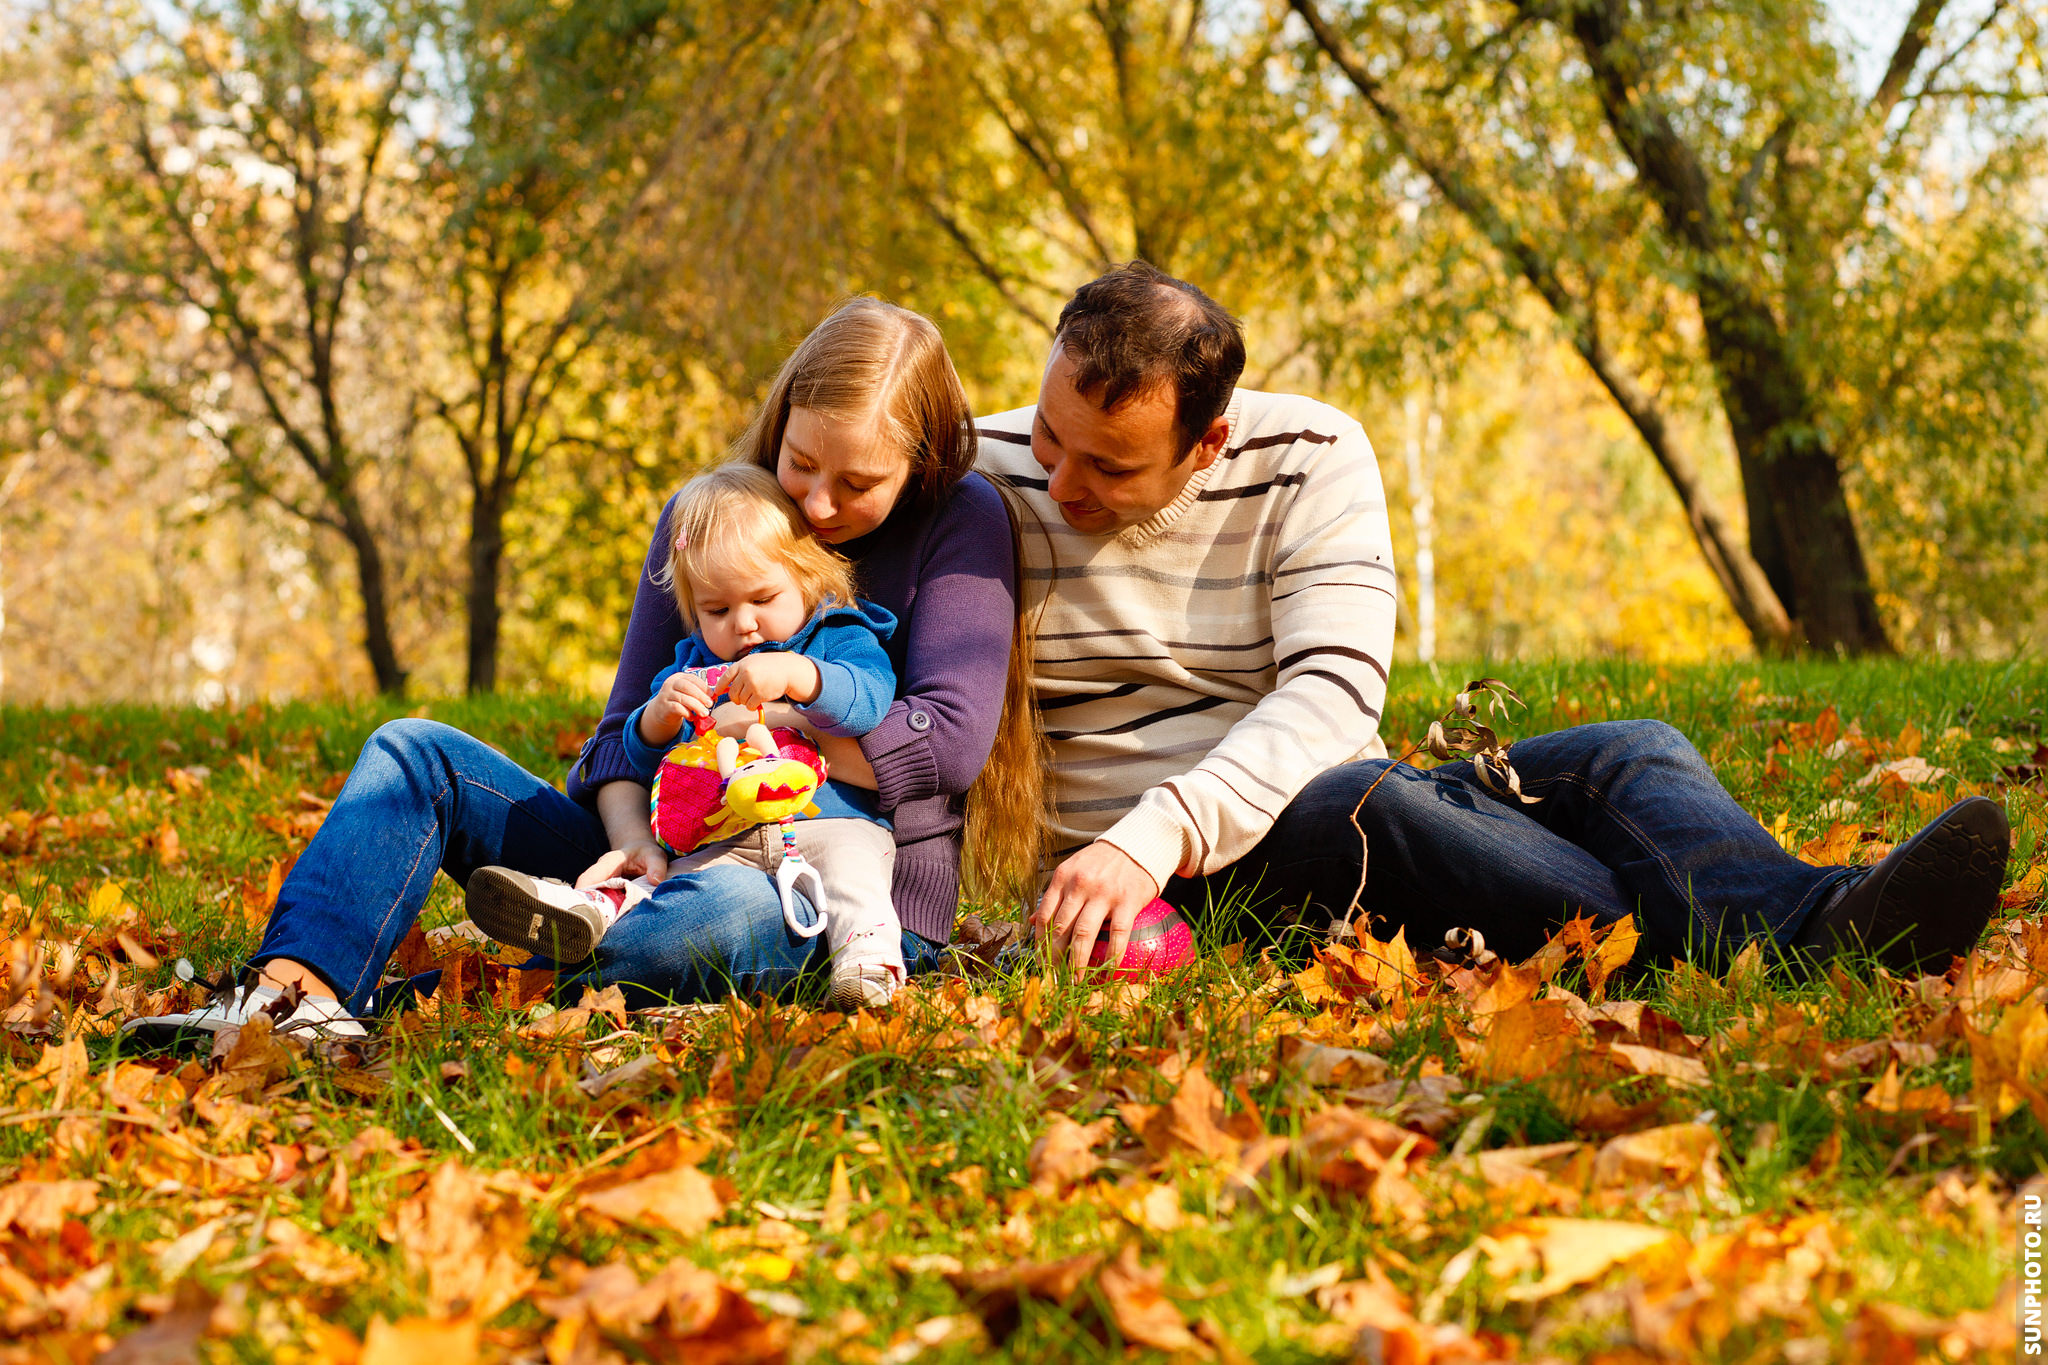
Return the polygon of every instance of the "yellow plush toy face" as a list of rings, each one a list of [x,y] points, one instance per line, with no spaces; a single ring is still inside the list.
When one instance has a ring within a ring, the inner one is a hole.
[[[812,801],[820,781],[817,772],[809,765],[795,759],[757,758],[736,769],[726,784],[725,805],[745,825],[777,822],[798,814],[816,814]]]

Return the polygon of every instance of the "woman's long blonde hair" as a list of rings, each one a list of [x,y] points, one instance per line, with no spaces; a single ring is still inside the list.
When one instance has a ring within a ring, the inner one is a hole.
[[[808,334],[782,365],[755,417],[734,447],[733,458],[775,473],[791,407],[801,406],[832,419],[855,423],[877,414],[884,434],[904,453],[912,468],[902,499],[917,514],[941,505],[974,464],[978,441],[966,395],[936,325],[913,311],[866,296],[845,302]],[[1048,843],[1044,749],[1029,677],[1031,642],[1023,607],[1022,561],[1017,556],[1017,604],[1002,712],[990,758],[965,797],[963,888],[970,899],[1011,902],[1030,896]],[[1014,515],[1011,547],[1017,548]]]

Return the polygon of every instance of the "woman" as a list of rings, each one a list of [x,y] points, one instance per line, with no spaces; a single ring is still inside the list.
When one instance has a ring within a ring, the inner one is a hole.
[[[967,794],[997,748],[1001,811],[982,811],[975,824],[1010,834],[992,860],[1005,866],[1031,859],[1028,770],[1036,763],[1027,707],[1003,705],[1023,691],[1011,665],[1016,593],[1012,530],[999,494],[971,469],[976,441],[964,393],[935,327],[915,312],[860,298],[829,316],[789,357],[735,454],[773,472],[816,534],[853,562],[859,591],[902,622],[888,646],[899,695],[876,731],[825,750],[835,777],[874,788],[895,829],[894,901],[904,926],[904,958],[912,974],[935,965],[957,911]],[[717,998],[729,992],[778,991],[801,973],[820,941],[791,934],[770,881],[744,869],[719,866],[664,881],[668,860],[649,832],[647,791],[626,761],[620,729],[684,634],[672,595],[653,581],[670,548],[669,509],[664,509],[648,551],[605,716],[572,771],[567,796],[477,739],[435,721],[395,720],[373,733],[325,823],[285,881],[245,988],[201,1011],[144,1022],[205,1031],[236,1026],[293,984],[307,995],[286,1025],[354,1036],[393,949],[413,925],[438,869],[461,883],[487,863],[590,885],[612,875],[646,875],[662,884],[569,980],[626,985],[636,1000]]]

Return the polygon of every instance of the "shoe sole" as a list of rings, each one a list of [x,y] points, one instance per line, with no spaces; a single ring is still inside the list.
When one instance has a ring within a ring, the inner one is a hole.
[[[1878,892],[1864,942],[1886,966],[1899,970],[1922,968],[1946,970],[1952,957],[1966,956],[1975,946],[1996,908],[2010,846],[2010,828],[2001,808],[1989,799],[1974,796],[1954,805],[1912,841]],[[1929,906],[1942,908],[1934,923],[1921,923]]]
[[[599,938],[592,925],[572,911],[546,904],[531,891],[525,875],[487,866],[472,874],[465,889],[467,911],[474,924],[496,942],[549,956],[558,963],[579,963],[590,956]]]

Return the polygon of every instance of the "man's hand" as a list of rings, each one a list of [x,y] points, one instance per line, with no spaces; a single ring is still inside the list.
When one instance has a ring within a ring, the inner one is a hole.
[[[641,713],[639,724],[640,738],[651,747],[666,744],[674,740],[688,717],[710,714],[712,698],[701,676],[686,670],[680,670],[669,676]]]
[[[735,703],[755,710],[785,699],[803,705],[816,700],[822,684],[821,675],[816,663],[801,655],[784,652],[751,654],[741,659],[726,676],[725,685]]]
[[[1159,886],[1146,871],[1116,846],[1098,841],[1069,857],[1055,871],[1031,921],[1036,931],[1046,938],[1049,953],[1067,949],[1076,970],[1086,968],[1096,937],[1106,923],[1109,929],[1108,964],[1120,962],[1138,911],[1159,894]]]
[[[576,889],[587,889],[612,878],[643,876],[657,883],[665,879],[668,861],[665,851],[651,839],[643,839],[606,853],[576,879]]]

